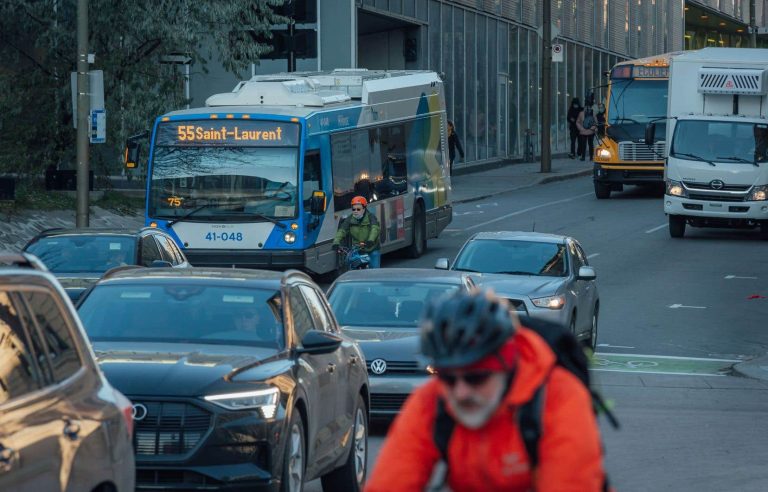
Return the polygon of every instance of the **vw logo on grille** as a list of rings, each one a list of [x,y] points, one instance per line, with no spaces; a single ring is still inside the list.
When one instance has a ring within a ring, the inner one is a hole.
[[[724,187],[724,182],[721,180],[714,180],[710,182],[710,187],[714,190],[722,190]]]
[[[148,410],[146,406],[142,404],[138,403],[133,405],[132,410],[132,417],[134,421],[140,421],[146,418],[148,414]]]
[[[380,375],[386,372],[387,366],[385,360],[381,359],[376,359],[371,362],[371,371],[375,374]]]

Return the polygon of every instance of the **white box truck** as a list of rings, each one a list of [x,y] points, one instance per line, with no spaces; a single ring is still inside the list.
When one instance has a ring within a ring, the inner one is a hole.
[[[768,49],[706,48],[680,55],[672,59],[670,73],[666,139],[668,143],[666,155],[664,208],[669,220],[669,234],[676,238],[683,237],[687,225],[698,227],[721,227],[758,228],[764,239],[768,239],[768,103]],[[655,125],[650,123],[646,130],[646,144],[653,144]]]

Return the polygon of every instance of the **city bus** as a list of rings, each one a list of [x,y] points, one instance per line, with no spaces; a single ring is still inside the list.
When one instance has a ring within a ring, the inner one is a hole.
[[[670,59],[682,52],[674,52],[646,58],[620,62],[611,69],[606,100],[606,127],[603,135],[598,135],[594,158],[593,177],[595,195],[599,199],[609,198],[612,191],[622,191],[625,184],[663,186],[665,140],[657,141],[651,147],[644,143],[645,124],[656,120],[660,135],[664,135],[667,104],[669,69]]]
[[[213,95],[206,100],[206,107],[171,112],[156,119],[151,135],[147,169],[145,224],[168,231],[195,266],[228,266],[275,269],[298,268],[315,275],[334,272],[338,263],[331,244],[341,220],[351,212],[350,201],[356,195],[364,196],[380,224],[381,253],[405,249],[412,258],[424,253],[427,239],[437,237],[452,219],[446,140],[446,119],[443,83],[437,73],[421,71],[336,70],[327,72],[293,73],[259,76],[238,84],[232,92]]]

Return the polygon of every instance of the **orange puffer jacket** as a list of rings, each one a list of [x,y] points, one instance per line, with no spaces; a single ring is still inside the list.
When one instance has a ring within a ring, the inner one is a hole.
[[[497,410],[485,426],[477,430],[466,429],[457,422],[448,446],[448,485],[453,492],[487,491],[588,492],[603,490],[604,474],[599,432],[589,392],[574,375],[555,364],[555,356],[545,341],[532,331],[522,328],[515,335],[519,356],[516,373],[512,386]],[[441,388],[437,380],[433,379],[413,393],[394,422],[380,452],[376,465],[365,487],[365,492],[421,492],[425,490],[436,464],[440,459],[440,453],[434,442],[433,429]],[[545,382],[542,434],[539,443],[539,464],[533,473],[516,420],[516,410],[531,398],[538,387]]]

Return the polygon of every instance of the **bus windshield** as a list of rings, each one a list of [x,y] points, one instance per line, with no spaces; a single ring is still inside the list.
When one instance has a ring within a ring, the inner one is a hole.
[[[282,125],[276,128],[276,122],[236,122],[217,123],[215,128],[176,121],[161,127],[156,137],[151,169],[148,211],[151,217],[172,219],[182,217],[190,221],[230,220],[237,221],[260,221],[265,218],[280,219],[296,217],[298,188],[298,125]]]
[[[668,80],[618,79],[614,79],[611,83],[610,105],[608,109],[608,117],[610,125],[633,124],[644,124],[654,119],[665,117],[667,112]]]

